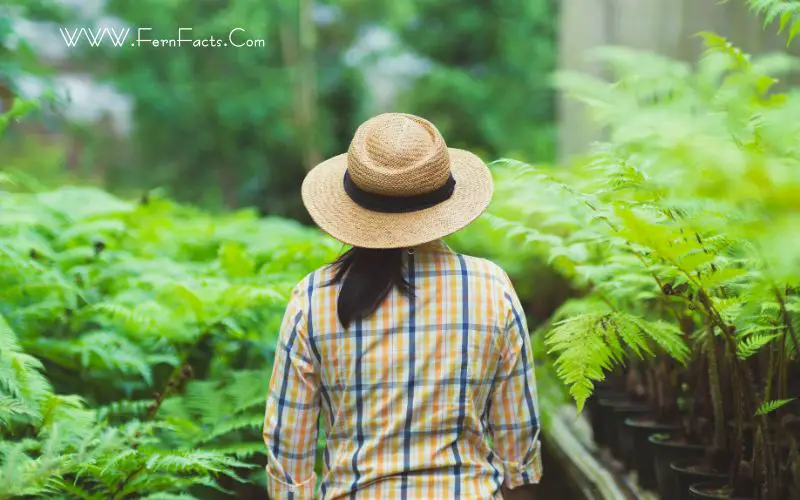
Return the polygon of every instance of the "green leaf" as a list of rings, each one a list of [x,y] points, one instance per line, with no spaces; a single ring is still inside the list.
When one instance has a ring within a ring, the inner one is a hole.
[[[748,272],[744,269],[732,268],[724,268],[716,271],[706,272],[701,275],[700,284],[704,289],[711,289],[716,287],[733,281],[743,276]]]
[[[255,267],[255,262],[247,256],[243,245],[232,243],[226,243],[220,246],[219,253],[219,259],[222,266],[226,273],[232,277],[239,278],[250,277],[254,275]]]
[[[778,400],[766,401],[760,405],[755,414],[755,415],[760,416],[766,415],[788,404],[797,399],[798,398],[791,398],[787,399],[782,399]]]
[[[31,100],[27,100],[15,99],[9,111],[1,115],[0,116],[0,137],[11,122],[20,118],[38,107],[38,103]]]
[[[769,334],[762,332],[757,332],[749,335],[744,339],[738,342],[737,349],[737,356],[741,359],[746,359],[758,353],[758,351],[780,336],[777,334]]]

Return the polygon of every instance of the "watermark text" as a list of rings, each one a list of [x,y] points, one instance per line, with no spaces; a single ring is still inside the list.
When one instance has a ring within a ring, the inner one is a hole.
[[[232,29],[225,35],[218,37],[212,35],[200,38],[192,37],[193,28],[178,28],[175,36],[167,38],[158,38],[150,27],[128,28],[66,28],[62,27],[58,29],[66,45],[71,48],[83,46],[98,47],[104,45],[110,45],[114,47],[140,47],[173,48],[189,47],[200,48],[262,48],[266,46],[266,40],[248,37],[245,29],[238,27]]]

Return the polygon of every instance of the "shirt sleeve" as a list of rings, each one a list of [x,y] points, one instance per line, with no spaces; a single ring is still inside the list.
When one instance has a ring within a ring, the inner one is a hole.
[[[298,288],[293,294],[284,316],[279,337],[267,399],[263,435],[266,446],[267,463],[266,467],[268,496],[273,500],[286,499],[297,500],[312,499],[316,485],[315,464],[317,433],[317,422],[319,415],[319,391],[320,379],[309,349],[305,317],[302,301],[302,289]]]
[[[503,333],[503,348],[490,402],[488,429],[492,437],[495,451],[504,464],[505,473],[503,485],[510,490],[526,484],[537,484],[542,476],[541,451],[539,436],[540,425],[535,376],[531,344],[524,314],[516,293],[508,280],[508,285],[504,293],[506,307],[505,326]]]

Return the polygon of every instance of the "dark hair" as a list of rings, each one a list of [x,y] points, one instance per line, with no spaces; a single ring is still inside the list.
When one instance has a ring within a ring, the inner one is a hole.
[[[353,247],[338,258],[334,263],[336,271],[331,283],[342,283],[337,300],[338,317],[342,325],[346,328],[353,322],[367,317],[373,313],[395,286],[405,295],[413,297],[412,286],[403,274],[403,249],[370,249]]]

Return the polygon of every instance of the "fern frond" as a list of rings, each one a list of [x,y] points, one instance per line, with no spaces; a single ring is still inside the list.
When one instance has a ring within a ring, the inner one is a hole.
[[[107,500],[111,497],[112,492],[106,489],[95,486],[90,491],[78,484],[61,478],[53,478],[50,482],[49,486],[53,492],[52,498],[57,498],[60,494],[67,493],[72,498],[84,500]]]
[[[794,0],[747,0],[750,9],[764,16],[764,25],[765,27],[772,23],[777,19],[780,21],[779,32],[783,32],[787,28],[789,28],[789,32],[787,45],[791,43],[796,36],[800,33],[800,1]]]
[[[23,352],[14,333],[5,318],[0,313],[0,388],[11,397],[18,399],[20,403],[26,406],[28,414],[34,412],[41,416],[38,405],[51,394],[52,390],[49,382],[42,373],[43,366],[39,360]]]
[[[0,425],[5,426],[9,426],[10,422],[14,419],[25,417],[33,420],[39,417],[39,413],[35,410],[18,399],[8,396],[0,394]]]
[[[282,304],[286,299],[286,295],[280,291],[276,290],[272,287],[264,286],[259,287],[250,285],[229,285],[223,292],[220,298],[220,304],[229,308],[233,311],[261,306],[276,304]]]
[[[689,358],[690,350],[683,338],[682,332],[678,326],[661,320],[651,321],[646,321],[640,318],[633,316],[626,318],[644,333],[649,339],[660,347],[662,351],[683,364],[687,363]]]
[[[233,416],[225,419],[218,423],[209,431],[203,432],[197,444],[207,443],[232,432],[240,430],[257,430],[263,426],[264,420],[262,413],[255,413],[253,414],[245,414]]]
[[[155,493],[141,498],[141,500],[200,500],[196,497],[187,493],[171,493],[161,492],[159,493]]]
[[[82,309],[79,314],[78,318],[87,320],[96,318],[98,316],[121,325],[127,330],[150,331],[153,327],[151,319],[144,315],[125,305],[112,302],[99,302]]]
[[[147,470],[151,472],[164,472],[174,474],[189,474],[212,475],[220,474],[227,475],[233,475],[231,469],[235,467],[249,468],[254,466],[214,452],[198,450],[168,452],[155,452],[148,459],[146,463]]]
[[[0,172],[0,185],[16,186],[16,182],[14,178],[11,174]]]
[[[9,124],[13,121],[18,119],[23,116],[38,108],[39,104],[35,101],[15,98],[9,110],[3,113],[0,113],[0,136],[4,133]]]
[[[727,57],[735,69],[744,70],[749,70],[751,66],[750,56],[739,48],[734,45],[726,38],[715,33],[709,32],[702,32],[698,34],[703,38],[706,48],[706,54],[721,54]]]
[[[203,423],[208,424],[214,424],[220,421],[229,415],[227,396],[223,390],[221,390],[220,383],[216,381],[194,381],[187,388],[185,397],[183,403],[185,408],[198,414],[202,414]]]
[[[97,368],[126,375],[134,374],[140,376],[148,385],[152,384],[152,371],[145,352],[137,345],[126,338],[114,332],[98,330],[85,333],[78,340],[71,343],[74,352],[80,359],[82,367],[89,370]]]
[[[768,414],[775,411],[780,408],[792,402],[798,398],[790,398],[788,399],[784,399],[768,401],[765,402],[760,405],[755,414],[755,415],[760,416]]]
[[[506,237],[510,239],[520,238],[524,245],[538,244],[542,244],[554,246],[563,246],[563,240],[555,235],[546,234],[535,228],[528,227],[516,221],[505,219],[497,215],[489,213],[483,217],[496,229],[504,232]]]
[[[580,411],[591,393],[594,382],[605,379],[604,373],[623,363],[626,356],[625,349],[629,349],[640,357],[644,354],[653,355],[649,344],[653,342],[670,355],[683,362],[688,358],[688,347],[681,337],[681,331],[673,325],[662,322],[649,322],[641,318],[622,313],[590,314],[571,317],[555,324],[553,329],[548,333],[545,343],[550,353],[556,353],[555,367],[560,378],[568,385],[570,393],[576,401]]]
[[[744,338],[737,343],[737,356],[741,359],[746,359],[758,353],[762,348],[778,338],[779,334],[771,334],[763,332],[754,332]]]
[[[259,441],[247,442],[242,442],[220,445],[214,445],[209,448],[210,450],[221,454],[234,456],[240,459],[245,459],[257,454],[264,454],[264,443],[260,439]]]
[[[621,361],[622,355],[618,348],[614,350],[605,340],[599,325],[605,315],[596,315],[588,314],[569,318],[558,323],[549,333],[546,342],[550,352],[557,354],[555,365],[558,375],[569,388],[570,393],[577,403],[579,412],[593,390],[594,383],[605,378],[604,371],[609,371]]]
[[[264,403],[264,399],[269,387],[269,382],[267,378],[263,376],[263,372],[256,370],[239,370],[231,374],[231,379],[226,388],[226,392],[230,395],[233,405],[232,409],[234,414],[236,414],[246,410],[263,407]]]
[[[74,224],[68,227],[61,232],[56,240],[57,245],[68,248],[77,245],[92,245],[98,243],[102,243],[106,246],[105,240],[110,239],[125,233],[127,229],[126,225],[123,221],[114,219],[96,219]]]
[[[134,417],[143,415],[145,413],[148,406],[154,402],[149,399],[146,400],[120,400],[97,408],[98,416],[98,420],[104,420],[108,418],[125,417]]]

